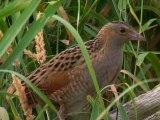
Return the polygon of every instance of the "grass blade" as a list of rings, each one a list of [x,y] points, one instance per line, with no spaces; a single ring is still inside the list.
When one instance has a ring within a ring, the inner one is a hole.
[[[101,109],[104,109],[104,105],[102,97],[100,93],[100,90],[96,77],[93,67],[91,63],[90,57],[84,44],[82,39],[78,33],[68,22],[56,15],[55,15],[52,17],[56,19],[65,25],[72,33],[79,45],[85,60],[90,73],[93,81],[94,87],[95,85],[95,89],[98,95],[99,94],[100,94],[99,98],[101,107],[103,108]]]
[[[20,18],[18,19],[17,20],[4,35],[4,36],[0,43],[0,57],[3,55],[9,46],[14,40],[17,35],[20,31],[24,25],[35,9],[36,9],[40,2],[40,0],[35,0],[37,1],[32,1],[29,6],[25,9]]]
[[[0,11],[0,18],[4,18],[4,17],[14,14],[16,12],[21,10],[25,8],[30,4],[32,0],[25,0],[27,1],[23,0],[17,0],[15,1],[10,3],[2,9]]]
[[[62,0],[61,0],[57,1],[57,2],[53,4],[48,6],[46,9],[46,11],[45,11],[43,16],[42,17],[42,18],[37,21],[34,22],[27,33],[26,33],[22,39],[18,44],[14,50],[12,54],[7,60],[1,67],[1,69],[5,69],[9,67],[18,56],[19,55],[21,54],[24,49],[25,48],[26,48],[35,36],[40,30],[40,29],[44,27],[44,26],[52,16],[57,10],[60,6],[62,2]]]

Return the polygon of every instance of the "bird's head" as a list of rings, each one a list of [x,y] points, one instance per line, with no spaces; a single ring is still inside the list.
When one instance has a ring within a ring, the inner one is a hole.
[[[124,43],[130,40],[135,41],[145,41],[145,38],[134,30],[132,27],[125,23],[121,22],[112,22],[110,23],[109,23],[102,28],[99,33],[99,37],[100,35],[101,37],[106,43],[107,44],[109,45],[107,46],[114,46],[112,47],[121,46],[119,47],[123,46]]]

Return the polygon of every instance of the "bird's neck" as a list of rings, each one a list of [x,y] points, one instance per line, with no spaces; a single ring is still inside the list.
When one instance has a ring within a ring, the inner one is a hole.
[[[94,51],[100,51],[103,47],[104,44],[102,40],[100,39],[103,39],[99,36],[94,39],[93,47]]]
[[[121,51],[123,47],[123,45],[121,44],[117,44],[111,41],[114,41],[112,40],[106,40],[105,38],[101,36],[97,36],[95,39],[94,43],[94,47],[93,48],[99,51],[114,51],[112,52],[117,51]]]

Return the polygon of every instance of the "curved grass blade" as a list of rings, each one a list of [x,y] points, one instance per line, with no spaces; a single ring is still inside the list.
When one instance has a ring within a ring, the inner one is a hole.
[[[7,60],[0,68],[3,69],[7,69],[20,54],[29,44],[35,36],[44,26],[52,16],[57,10],[61,4],[62,2],[62,0],[60,0],[58,1],[53,4],[47,5],[49,6],[45,9],[47,10],[45,11],[43,16],[37,21],[33,22],[33,23],[29,30],[28,31],[21,40],[16,47],[11,55]],[[6,38],[7,40],[7,37]]]
[[[56,112],[58,117],[61,118],[55,107],[52,103],[47,97],[47,96],[42,93],[39,88],[35,86],[35,85],[31,83],[31,81],[27,79],[27,78],[20,74],[16,72],[9,70],[0,70],[0,72],[10,73],[15,75],[19,77],[20,79],[21,80],[25,82],[25,84],[29,86],[42,100],[55,112]]]
[[[36,9],[40,2],[40,0],[36,0],[35,2],[35,0],[31,2],[29,6],[25,9],[20,18],[18,19],[17,20],[4,35],[4,36],[0,43],[0,57],[3,55],[9,46],[14,40],[17,35],[20,31],[24,25],[35,9]]]
[[[0,19],[13,14],[16,13],[16,12],[21,10],[25,8],[30,4],[32,0],[15,0],[15,1],[10,3],[2,9],[0,11]]]
[[[60,17],[56,15],[55,15],[52,17],[56,19],[65,25],[65,27],[67,27],[71,32],[75,38],[80,47],[81,50],[83,55],[88,68],[91,75],[91,77],[93,81],[94,87],[95,85],[95,89],[98,95],[99,94],[100,94],[99,97],[100,106],[103,111],[104,107],[105,109],[104,104],[102,97],[100,93],[100,90],[96,77],[93,67],[91,63],[90,57],[84,44],[82,39],[76,30],[66,21]]]
[[[109,115],[109,111],[111,108],[116,102],[116,101],[120,100],[123,96],[130,92],[135,88],[145,83],[150,82],[148,81],[141,81],[133,85],[121,93],[109,106],[100,114],[96,120],[98,120],[102,119],[105,114]],[[121,72],[123,72],[122,70]]]

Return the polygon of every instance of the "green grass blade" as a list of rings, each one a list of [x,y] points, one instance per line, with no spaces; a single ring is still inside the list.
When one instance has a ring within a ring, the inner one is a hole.
[[[92,78],[94,86],[95,86],[95,89],[98,95],[99,93],[100,95],[99,100],[100,100],[100,104],[102,108],[103,109],[104,109],[104,105],[101,94],[100,94],[100,90],[96,77],[93,67],[91,63],[90,57],[85,46],[81,37],[75,29],[66,21],[60,17],[56,15],[55,15],[52,17],[56,19],[65,25],[65,27],[67,27],[71,32],[75,38],[80,47],[81,50],[83,55],[88,68]]]
[[[145,31],[149,28],[153,21],[154,22],[156,19],[157,21],[157,18],[153,18],[149,20],[142,26],[142,30],[141,33]]]
[[[20,31],[24,25],[35,9],[36,9],[40,2],[40,0],[36,0],[38,1],[32,1],[29,6],[25,9],[21,16],[10,28],[4,35],[3,39],[0,41],[0,57],[4,54],[9,46],[14,40],[17,35]]]
[[[38,108],[40,109],[37,116],[36,116],[35,120],[41,120],[39,119],[44,120],[45,120],[44,113],[48,106],[49,105],[46,105],[42,108]]]
[[[153,53],[149,53],[147,57],[147,58],[151,63],[153,67],[158,78],[160,78],[160,61],[158,57]]]
[[[137,66],[141,66],[141,65],[144,61],[144,60],[149,53],[150,52],[146,52],[139,54],[137,60]]]
[[[115,0],[112,0],[113,5],[119,19],[120,20],[121,20],[120,11],[118,10],[118,6],[116,4]]]
[[[47,10],[45,11],[43,16],[39,20],[34,22],[28,31],[21,40],[16,47],[11,55],[7,60],[1,67],[1,69],[5,69],[9,67],[18,56],[18,54],[19,56],[21,52],[22,54],[22,52],[29,44],[36,35],[44,26],[52,16],[57,10],[61,4],[62,2],[62,0],[60,0],[55,3],[51,5],[52,4],[48,5],[49,6],[45,9]]]
[[[0,18],[3,18],[10,15],[14,14],[16,12],[21,10],[25,8],[30,4],[32,0],[15,0],[15,1],[10,3],[2,9],[0,11]]]
[[[10,73],[15,75],[19,77],[20,79],[21,80],[25,82],[25,84],[29,86],[29,88],[31,88],[44,102],[55,112],[56,112],[59,117],[60,118],[61,118],[57,111],[55,107],[50,100],[50,99],[47,98],[40,90],[40,89],[33,84],[32,84],[30,80],[27,79],[27,78],[20,74],[16,72],[8,70],[0,70],[0,72]]]
[[[100,89],[97,81],[96,78],[95,71],[94,73],[93,67],[91,63],[90,57],[88,53],[86,48],[82,39],[76,30],[66,21],[60,17],[56,15],[55,15],[52,17],[56,19],[65,25],[65,27],[66,27],[71,31],[80,47],[80,48],[85,59],[87,65],[92,76],[93,82],[96,88],[95,88],[97,93],[101,92],[100,91]]]
[[[119,112],[122,119],[123,120],[129,120],[128,116],[124,108],[121,104],[119,104],[118,109]]]
[[[127,1],[129,8],[130,12],[133,16],[139,25],[142,25],[140,23],[140,21],[135,12],[131,5],[129,0],[127,0]],[[141,27],[142,26],[140,26],[140,27]]]
[[[99,117],[95,120],[99,120],[102,119],[105,114],[109,115],[109,111],[113,105],[123,97],[125,96],[123,95],[125,95],[130,92],[130,91],[143,84],[147,82],[148,81],[141,81],[133,85],[124,91],[117,97],[116,98],[113,102],[112,100],[112,103],[106,108],[108,109],[106,109],[102,112],[100,116],[97,116]]]
[[[4,21],[6,20],[0,19],[0,28],[3,33],[8,29],[7,23]]]
[[[88,53],[86,48],[82,39],[76,30],[66,21],[60,17],[56,15],[55,15],[52,17],[56,19],[65,25],[65,27],[66,27],[71,31],[80,47],[80,48],[85,59],[87,65],[92,76],[93,82],[96,88],[95,88],[97,93],[101,92],[100,91],[100,89],[97,81],[96,78],[95,71],[94,73],[93,67],[91,63],[90,57]]]

